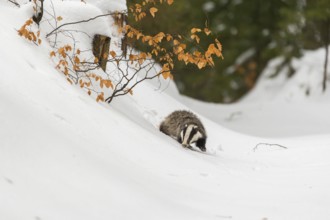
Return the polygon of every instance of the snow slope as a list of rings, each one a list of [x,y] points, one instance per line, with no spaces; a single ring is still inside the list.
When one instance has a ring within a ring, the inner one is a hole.
[[[162,81],[167,90],[159,89],[158,82],[146,82],[134,90],[134,95],[118,98],[110,105],[97,103],[83,91],[70,85],[62,75],[54,69],[54,64],[49,58],[50,47],[43,38],[43,44],[37,47],[18,36],[16,31],[29,16],[29,9],[23,6],[19,9],[0,5],[0,48],[4,51],[0,56],[1,70],[0,90],[0,219],[9,220],[29,219],[33,220],[150,219],[229,219],[246,220],[277,219],[282,220],[325,219],[330,216],[330,161],[330,137],[328,132],[318,136],[286,137],[285,139],[256,137],[229,130],[226,124],[210,118],[226,106],[216,106],[193,101],[179,95],[173,83]],[[173,140],[159,132],[157,126],[166,115],[175,109],[190,109],[198,112],[208,132],[207,154],[186,150]],[[274,143],[282,146],[268,145],[258,143]],[[273,112],[279,109],[277,104]]]

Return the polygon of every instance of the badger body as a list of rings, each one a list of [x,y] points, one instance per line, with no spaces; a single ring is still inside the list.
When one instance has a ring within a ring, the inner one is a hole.
[[[188,111],[182,110],[178,110],[180,111],[175,111],[166,117],[160,126],[160,131],[170,136],[178,141],[184,147],[191,147],[192,144],[194,144],[202,151],[206,151],[206,147],[205,147],[207,135],[205,129],[203,125],[196,115]]]

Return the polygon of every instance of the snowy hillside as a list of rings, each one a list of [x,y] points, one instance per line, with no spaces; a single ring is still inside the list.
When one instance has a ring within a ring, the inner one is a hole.
[[[55,64],[50,58],[51,44],[43,37],[47,32],[42,33],[43,44],[37,46],[19,36],[16,32],[31,15],[31,5],[27,4],[18,9],[9,4],[0,4],[0,47],[3,52],[0,56],[1,67],[0,96],[0,219],[7,220],[83,220],[178,219],[202,220],[211,219],[260,220],[298,220],[327,219],[330,215],[330,140],[329,101],[319,100],[284,103],[281,101],[237,104],[228,106],[203,103],[180,96],[172,82],[162,80],[160,89],[158,80],[147,82],[134,89],[134,96],[127,95],[116,99],[110,105],[96,102],[82,90],[73,86],[54,68]],[[187,109],[198,113],[208,132],[207,153],[202,153],[184,149],[177,142],[158,131],[158,126],[165,116],[176,109]],[[72,16],[81,16],[98,11],[96,7],[76,1],[74,6],[64,7],[62,13],[66,10],[87,10]],[[103,31],[116,37],[115,28],[90,27],[90,33]],[[82,37],[80,46],[90,47],[90,42]],[[104,25],[112,21],[104,20]]]

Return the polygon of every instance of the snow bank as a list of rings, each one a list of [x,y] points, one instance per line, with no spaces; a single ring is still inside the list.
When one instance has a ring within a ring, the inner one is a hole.
[[[246,102],[279,101],[293,101],[324,100],[327,104],[330,97],[330,84],[328,80],[327,85],[328,89],[323,94],[322,88],[325,54],[324,47],[314,51],[306,51],[301,58],[293,60],[293,69],[296,71],[292,78],[288,78],[288,69],[284,67],[276,77],[270,77],[282,62],[282,58],[278,58],[271,61],[262,74],[256,86],[247,96],[242,99],[242,102]],[[327,77],[330,77],[329,73]]]
[[[275,70],[282,62],[283,58],[277,58],[271,61],[260,77],[254,89],[237,103],[226,105],[205,104],[188,98],[183,98],[183,102],[190,105],[194,109],[202,114],[228,128],[238,132],[255,136],[277,138],[321,135],[320,139],[330,134],[330,118],[326,116],[330,110],[330,85],[328,81],[327,85],[328,89],[323,93],[322,88],[323,72],[325,49],[319,49],[314,51],[306,51],[303,57],[294,60],[293,66],[296,71],[292,78],[288,78],[288,69],[283,67],[277,76],[271,77]],[[244,53],[244,57],[250,53]]]

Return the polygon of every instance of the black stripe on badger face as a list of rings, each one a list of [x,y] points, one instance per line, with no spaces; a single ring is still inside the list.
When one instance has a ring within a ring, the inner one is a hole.
[[[192,142],[194,137],[194,136],[197,132],[197,126],[196,126],[192,127],[192,128],[189,134],[186,135],[190,135],[189,136],[187,140],[187,143],[189,143],[189,145],[194,142]]]
[[[188,125],[185,125],[183,129],[180,133],[180,138],[179,136],[178,142],[182,144],[184,141],[185,136],[187,131]]]

